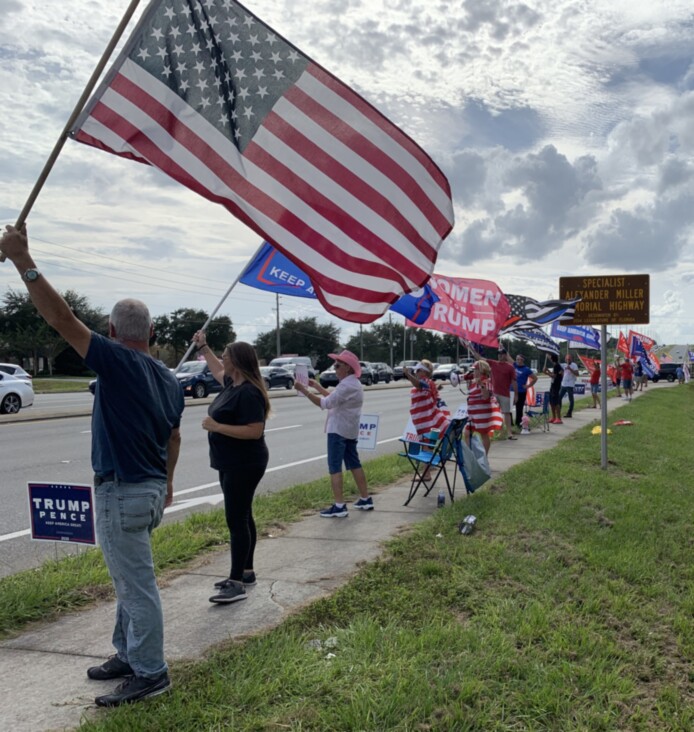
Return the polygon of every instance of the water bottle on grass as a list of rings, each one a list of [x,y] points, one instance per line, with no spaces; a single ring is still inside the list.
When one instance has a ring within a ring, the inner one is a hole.
[[[440,489],[438,493],[437,500],[437,507],[440,508],[446,507],[445,506],[446,501],[444,489]]]

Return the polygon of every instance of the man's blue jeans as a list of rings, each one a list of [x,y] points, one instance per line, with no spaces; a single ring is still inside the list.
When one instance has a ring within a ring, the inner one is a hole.
[[[568,394],[568,399],[569,403],[567,415],[571,417],[574,407],[574,390],[573,386],[562,386],[560,392],[560,396],[559,400],[560,406],[563,401],[564,394]]]
[[[95,495],[97,536],[117,595],[116,621],[112,641],[119,659],[130,664],[137,676],[155,678],[169,669],[164,659],[163,638],[163,613],[154,571],[150,537],[152,531],[160,522],[163,515],[167,487],[165,480],[151,480],[140,483],[123,483],[115,479],[96,486]]]

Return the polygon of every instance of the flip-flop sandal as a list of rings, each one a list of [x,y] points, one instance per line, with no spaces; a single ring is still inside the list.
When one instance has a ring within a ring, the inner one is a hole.
[[[518,439],[514,436],[508,436],[507,440],[516,440]]]

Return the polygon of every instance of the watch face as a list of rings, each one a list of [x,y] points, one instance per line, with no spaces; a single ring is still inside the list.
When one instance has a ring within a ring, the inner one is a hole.
[[[39,276],[39,271],[35,269],[31,269],[24,272],[24,277],[25,281],[30,282],[36,281]]]

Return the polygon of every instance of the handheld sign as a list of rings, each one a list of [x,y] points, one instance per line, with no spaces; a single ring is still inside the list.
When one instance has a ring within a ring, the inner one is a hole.
[[[31,527],[31,536],[32,540],[71,542],[96,545],[96,539],[94,517],[94,505],[92,487],[88,485],[82,485],[51,483],[28,483],[29,508]]]
[[[376,450],[379,421],[379,415],[374,415],[362,414],[360,417],[360,425],[358,441],[358,450]]]

